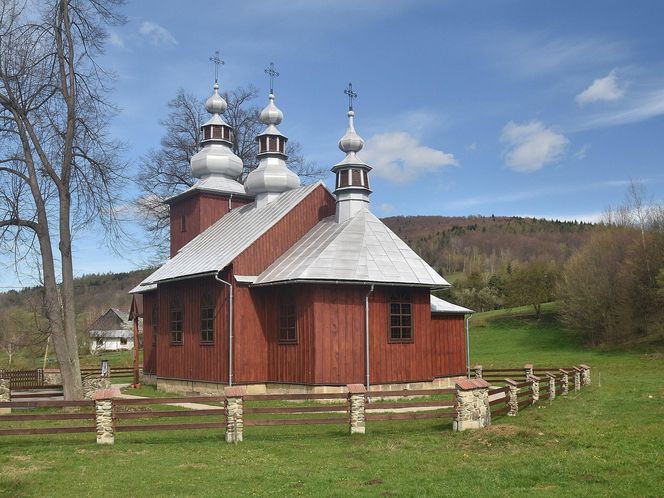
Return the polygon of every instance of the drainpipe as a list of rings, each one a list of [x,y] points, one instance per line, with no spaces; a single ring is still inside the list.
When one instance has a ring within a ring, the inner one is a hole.
[[[228,380],[229,386],[233,386],[233,307],[233,288],[232,284],[220,278],[221,270],[214,276],[216,280],[228,286],[229,290],[229,313],[228,336],[229,345],[228,348]]]
[[[369,392],[370,388],[370,357],[369,346],[370,348],[369,339],[369,298],[370,294],[374,291],[374,284],[371,284],[371,288],[365,297],[365,359],[365,365],[366,379],[365,383],[367,392]]]
[[[470,360],[470,354],[469,347],[470,349],[469,336],[469,322],[473,315],[471,314],[466,316],[465,325],[466,352],[467,368],[467,378],[471,378],[470,369],[471,371]]]
[[[228,200],[228,211],[229,213],[232,209],[232,201],[233,193],[231,193]]]

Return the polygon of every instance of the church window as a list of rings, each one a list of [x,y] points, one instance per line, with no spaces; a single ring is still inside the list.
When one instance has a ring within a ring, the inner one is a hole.
[[[176,345],[181,345],[183,342],[183,310],[181,302],[176,298],[170,303],[170,324],[171,344]]]
[[[389,342],[412,342],[413,338],[412,327],[412,309],[409,295],[405,292],[400,292],[391,296],[389,304],[390,310],[390,317]]]
[[[152,307],[151,318],[151,333],[152,337],[151,338],[152,346],[156,346],[157,342],[158,324],[158,309],[156,304]]]
[[[210,344],[214,342],[214,302],[212,298],[209,294],[205,294],[201,300],[200,312],[201,334],[201,343]]]
[[[350,174],[349,170],[341,170],[339,174],[339,187],[347,187],[349,184],[349,174]]]
[[[181,215],[180,219],[181,231],[182,232],[186,232],[186,217],[185,215]]]
[[[356,186],[362,185],[361,184],[360,176],[361,174],[360,170],[358,170],[354,169],[353,171],[352,169],[352,184]]]
[[[288,344],[292,344],[297,343],[297,322],[296,307],[293,301],[280,304],[279,313],[279,328],[278,339],[279,343]]]

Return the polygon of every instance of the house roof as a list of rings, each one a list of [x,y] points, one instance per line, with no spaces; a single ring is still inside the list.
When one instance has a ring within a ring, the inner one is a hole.
[[[431,294],[431,313],[436,314],[470,314],[475,312],[469,309],[449,302],[439,298]]]
[[[121,310],[117,308],[111,308],[111,309],[122,321],[127,322],[129,321],[129,313],[126,311]]]
[[[316,280],[358,282],[430,286],[434,288],[449,287],[449,283],[432,268],[373,214],[365,209],[343,223],[337,223],[334,216],[326,218],[313,227],[309,232],[262,273],[254,282],[255,286],[296,281]]]
[[[90,330],[89,333],[90,337],[95,338],[126,338],[130,339],[133,338],[133,332],[126,330]]]
[[[285,192],[273,201],[260,208],[253,203],[240,207],[229,212],[211,226],[180,249],[178,253],[131,291],[132,293],[145,292],[143,289],[158,282],[216,273],[228,265],[262,235],[279,221],[319,186],[323,186],[322,181]]]

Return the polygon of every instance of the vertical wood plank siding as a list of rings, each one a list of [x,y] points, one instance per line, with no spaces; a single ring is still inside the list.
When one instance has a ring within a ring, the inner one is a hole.
[[[174,256],[177,252],[181,248],[228,212],[228,197],[198,192],[189,197],[181,200],[170,206],[170,257]],[[232,209],[245,205],[251,199],[235,198],[230,201]],[[186,231],[181,231],[181,219],[183,215],[186,220]]]
[[[282,377],[274,378],[269,377],[268,369],[277,368],[268,365],[269,353],[274,362],[283,362],[282,353],[289,357],[300,347],[290,345],[290,349],[280,345],[275,349],[268,349],[268,337],[272,328],[272,315],[268,316],[267,302],[272,294],[269,288],[251,288],[236,286],[235,295],[235,339],[234,343],[235,375],[237,383],[246,382],[281,381]],[[321,220],[334,214],[336,206],[336,200],[322,185],[315,189],[298,205],[239,256],[233,262],[233,273],[239,275],[258,275],[301,238]],[[290,378],[301,373],[287,372],[282,370],[283,375]],[[299,369],[303,367],[291,363],[288,368]],[[278,294],[280,285],[273,288]]]
[[[151,374],[156,374],[156,349],[153,345],[152,334],[152,311],[157,303],[157,291],[156,291],[143,294],[143,366],[144,372]]]

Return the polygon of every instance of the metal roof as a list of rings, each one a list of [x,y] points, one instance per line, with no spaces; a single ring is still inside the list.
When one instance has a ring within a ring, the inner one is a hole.
[[[319,186],[323,186],[322,181],[284,192],[276,199],[258,209],[254,202],[231,211],[180,249],[177,254],[144,280],[140,285],[130,292],[141,292],[144,286],[163,281],[214,273],[223,269],[262,235],[279,221]]]
[[[452,314],[467,314],[474,313],[474,311],[469,309],[449,302],[439,298],[431,294],[431,313]]]
[[[359,282],[429,286],[434,288],[449,287],[449,283],[434,270],[374,215],[369,210],[363,210],[345,222],[337,223],[334,216],[322,220],[291,248],[279,258],[259,276],[253,285],[264,285],[282,282],[316,280]]]
[[[133,331],[123,330],[90,330],[89,333],[90,337],[97,338],[125,338],[129,339],[133,338]]]

